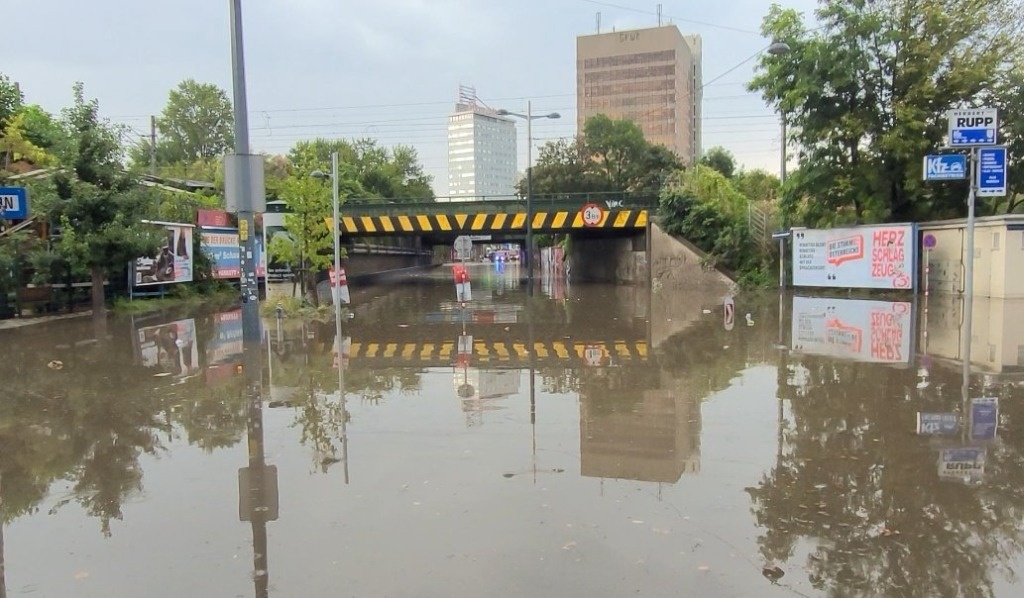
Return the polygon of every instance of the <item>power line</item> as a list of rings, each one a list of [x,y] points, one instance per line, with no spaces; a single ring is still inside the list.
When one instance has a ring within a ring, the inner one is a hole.
[[[703,26],[744,33],[758,35],[762,34],[757,31],[702,21],[662,14],[646,10],[623,6],[596,0],[580,0],[590,4],[607,7],[638,13],[655,16],[660,16],[671,20],[701,25]]]

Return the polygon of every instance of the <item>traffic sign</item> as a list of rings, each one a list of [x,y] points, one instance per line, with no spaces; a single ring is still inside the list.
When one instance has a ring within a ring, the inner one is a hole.
[[[604,347],[600,345],[586,345],[584,352],[584,358],[587,365],[596,367],[602,365],[605,355]]]
[[[1006,145],[988,148],[979,148],[978,153],[978,167],[977,196],[1002,197],[1007,195],[1007,150]]]
[[[926,181],[945,180],[959,180],[967,178],[967,157],[960,154],[942,154],[938,155],[929,155],[924,157],[923,178]]]
[[[600,225],[604,217],[604,210],[597,203],[588,203],[582,207],[581,212],[584,226],[592,227]]]
[[[468,259],[472,249],[473,243],[472,239],[469,236],[461,235],[455,239],[454,248],[460,259]]]
[[[772,239],[775,240],[789,238],[791,234],[790,231],[777,231],[772,233]]]
[[[0,219],[13,220],[23,220],[28,218],[28,199],[26,187],[0,187]]]
[[[935,247],[937,243],[937,239],[934,235],[929,233],[929,234],[924,235],[923,242],[924,248],[931,249]]]
[[[732,296],[724,298],[724,326],[727,331],[731,331],[733,329],[735,321],[735,303]]]
[[[948,111],[948,144],[952,147],[986,146],[995,145],[997,141],[998,116],[997,109],[991,108],[980,108],[978,109],[957,109]]]

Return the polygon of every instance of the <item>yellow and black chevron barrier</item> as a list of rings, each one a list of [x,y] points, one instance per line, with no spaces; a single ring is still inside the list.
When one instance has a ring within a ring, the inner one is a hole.
[[[580,342],[560,342],[534,342],[535,358],[540,361],[575,361],[583,363],[601,364],[624,361],[646,361],[648,353],[647,341],[621,341],[586,343]],[[353,340],[350,347],[351,360],[364,359],[383,359],[431,363],[453,363],[457,356],[458,346],[455,340],[435,343],[425,342],[362,342]],[[527,342],[474,341],[471,363],[508,362],[526,362],[531,358]]]
[[[397,234],[526,232],[527,214],[523,212],[512,213],[439,214],[403,215],[399,216],[379,215],[364,216],[354,215],[341,217],[341,234],[358,236]],[[534,211],[533,230],[538,231],[561,231],[589,229],[644,229],[648,222],[648,209],[613,209],[604,212],[600,221],[593,225],[584,224],[582,213],[572,210]],[[327,217],[326,221],[328,229],[333,229],[333,218]]]

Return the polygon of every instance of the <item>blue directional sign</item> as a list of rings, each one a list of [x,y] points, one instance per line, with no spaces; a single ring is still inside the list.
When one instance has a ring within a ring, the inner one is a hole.
[[[948,180],[958,180],[967,178],[967,157],[959,154],[945,154],[941,155],[929,155],[924,158],[923,177],[925,181]]]
[[[948,114],[948,146],[955,147],[988,146],[997,144],[998,113],[996,109],[990,108],[983,108],[979,109],[972,109],[950,110]]]
[[[998,197],[1007,196],[1007,149],[1005,145],[991,148],[979,148],[978,153],[978,169],[977,192],[978,196]]]
[[[28,218],[28,199],[27,190],[22,187],[0,187],[0,219],[9,220],[23,220]]]

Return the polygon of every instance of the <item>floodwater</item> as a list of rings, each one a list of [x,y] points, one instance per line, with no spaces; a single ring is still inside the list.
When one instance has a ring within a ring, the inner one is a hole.
[[[515,272],[473,266],[473,299],[462,309],[447,271],[353,291],[353,309],[336,344],[334,323],[267,320],[250,369],[243,368],[240,312],[164,312],[111,320],[108,340],[96,343],[88,319],[1,331],[3,392],[0,401],[0,597],[631,596],[1016,596],[1024,530],[1024,345],[1023,303],[975,300],[971,373],[965,398],[960,342],[965,314],[958,300],[946,296],[914,301],[794,296],[738,297],[730,310],[716,297],[546,280],[528,297]],[[245,378],[259,374],[261,395],[250,401]]]

